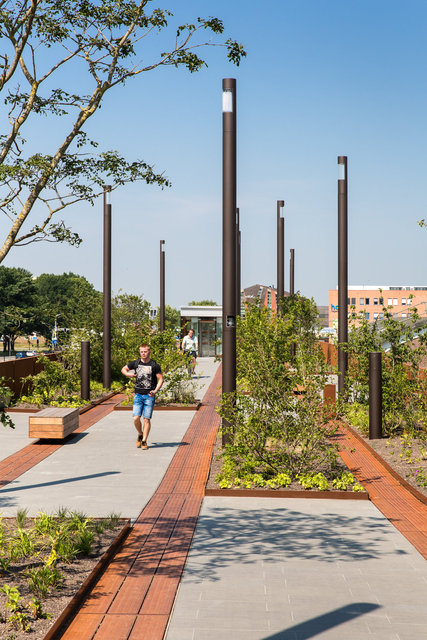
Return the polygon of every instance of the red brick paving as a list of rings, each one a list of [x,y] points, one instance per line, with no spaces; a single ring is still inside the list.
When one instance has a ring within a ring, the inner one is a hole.
[[[415,496],[397,481],[393,476],[369,450],[365,445],[361,443],[345,425],[341,423],[336,440],[340,447],[340,454],[344,462],[368,491],[370,499],[383,514],[409,541],[427,560],[427,505],[418,500]]]
[[[66,640],[162,640],[164,636],[199,514],[213,446],[219,424],[219,417],[215,410],[217,388],[220,383],[220,368],[206,395],[202,406],[194,417],[158,489],[141,513],[123,547],[108,567],[61,638]],[[340,447],[340,455],[349,468],[368,491],[370,499],[427,560],[427,507],[402,486],[354,436],[345,425],[341,425],[336,439]],[[62,445],[40,445],[34,444],[0,463],[0,478],[10,478],[13,459],[16,455],[16,469],[29,468]],[[85,429],[113,409],[115,403],[111,402],[105,414],[99,406],[98,415],[91,413],[80,423],[79,431]],[[41,447],[55,447],[46,452]],[[33,448],[40,452],[36,455]]]
[[[114,406],[121,402],[125,396],[121,394],[117,394],[112,397],[87,411],[79,416],[79,427],[67,438],[59,442],[46,442],[40,439],[33,442],[17,452],[0,461],[0,487],[4,486],[11,482],[40,462],[56,451],[76,433],[80,433],[84,431],[114,410]]]
[[[209,470],[211,453],[221,418],[216,414],[217,394],[221,374],[219,369],[206,394],[202,406],[195,415],[157,490],[139,516],[121,551],[117,554],[80,609],[69,628],[61,636],[63,640],[102,640],[115,637],[114,629],[120,629],[120,640],[162,640],[165,632],[194,532],[203,498],[204,488]]]

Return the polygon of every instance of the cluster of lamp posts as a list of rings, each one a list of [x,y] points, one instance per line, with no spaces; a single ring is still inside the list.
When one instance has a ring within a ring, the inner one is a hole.
[[[223,176],[222,185],[223,207],[222,221],[223,243],[222,266],[222,311],[223,315],[222,352],[222,393],[230,393],[236,390],[236,316],[240,314],[241,269],[240,250],[241,244],[240,219],[236,196],[236,79],[227,78],[222,81]],[[348,343],[348,221],[347,156],[338,156],[338,321],[338,393],[343,393],[348,365],[347,352],[340,346]],[[111,206],[109,199],[111,187],[107,185],[104,192],[104,248],[103,281],[103,386],[109,390],[111,384]],[[381,437],[382,425],[381,366],[381,353],[371,353],[370,358],[370,437]],[[280,214],[285,204],[283,200],[277,200],[277,302],[284,296],[284,219]],[[160,331],[165,329],[165,240],[160,240],[160,294],[159,325]],[[82,398],[89,399],[89,375],[90,363],[89,342],[82,342]],[[289,293],[294,294],[294,277],[295,249],[290,249],[290,272]]]

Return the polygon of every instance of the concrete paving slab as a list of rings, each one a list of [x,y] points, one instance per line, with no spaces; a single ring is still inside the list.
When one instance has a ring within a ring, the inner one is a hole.
[[[100,517],[118,513],[123,517],[135,519],[152,496],[163,477],[194,415],[194,411],[155,411],[153,415],[148,451],[136,448],[136,431],[133,425],[131,412],[117,411],[111,413],[84,432],[74,436],[47,458],[0,490],[0,512],[5,516],[15,515],[18,508],[26,508],[30,517],[41,511],[52,513],[62,507],[83,512],[89,516]],[[8,437],[7,456],[31,442],[24,431],[28,434],[28,414],[15,414],[19,428],[0,434]],[[199,366],[205,377],[198,397],[202,398],[219,365],[210,358],[205,358]],[[1,447],[1,457],[7,450]]]
[[[408,637],[418,640],[422,626],[426,630],[427,564],[422,557],[370,502],[342,502],[329,500],[228,498],[207,497],[204,501],[195,535],[165,640],[203,639],[240,638],[264,640],[321,638],[347,640],[399,640],[403,623],[411,624],[413,635]],[[398,607],[395,595],[400,588]]]
[[[84,432],[73,437],[57,451],[11,483],[5,486],[0,492],[0,511],[6,516],[15,515],[17,508],[27,508],[31,516],[39,511],[54,512],[60,507],[81,511],[90,516],[102,517],[115,512],[132,519],[136,518],[157,488],[193,417],[193,412],[174,411],[153,413],[152,428],[149,440],[149,448],[146,452],[136,448],[136,434],[130,412],[113,412]]]
[[[35,414],[25,413],[11,413],[9,414],[13,421],[15,426],[14,429],[1,427],[0,436],[0,461],[15,453],[21,449],[35,441],[35,439],[28,438],[28,432],[29,416]]]

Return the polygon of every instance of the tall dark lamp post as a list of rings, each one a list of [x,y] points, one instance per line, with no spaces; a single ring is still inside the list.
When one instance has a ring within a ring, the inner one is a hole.
[[[346,345],[348,341],[348,201],[347,178],[347,156],[338,156],[338,163],[339,170],[338,181],[338,344],[338,392],[343,393],[345,386],[345,381],[348,365],[348,355],[341,345]]]
[[[222,393],[233,393],[236,388],[236,79],[226,78],[222,82],[223,92],[223,200],[223,235],[222,286],[223,325],[222,334],[223,351],[222,360]],[[230,438],[224,432],[223,439],[223,444],[227,444]],[[225,431],[228,425],[224,422]]]
[[[240,220],[240,215],[239,208],[236,208],[236,315],[240,316],[241,312],[241,243]]]
[[[111,386],[111,209],[110,198],[111,186],[106,184],[104,192],[103,213],[104,213],[103,262],[103,386],[108,390]]]
[[[165,240],[160,240],[160,320],[159,325],[160,331],[165,331],[165,253],[164,248]]]
[[[285,204],[283,200],[278,200],[277,203],[277,292],[276,307],[279,313],[280,303],[284,296],[284,219],[281,215],[281,210]]]
[[[289,291],[290,295],[294,295],[295,291],[295,251],[294,249],[290,249],[290,266]]]

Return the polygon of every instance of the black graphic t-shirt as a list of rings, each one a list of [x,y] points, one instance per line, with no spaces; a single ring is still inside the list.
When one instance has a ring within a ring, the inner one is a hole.
[[[152,390],[154,390],[157,384],[157,374],[162,372],[161,371],[160,365],[152,359],[145,363],[139,358],[139,359],[132,361],[127,365],[130,370],[136,370],[135,389],[135,393],[143,394],[147,394]]]

